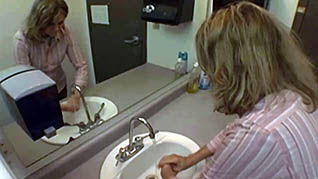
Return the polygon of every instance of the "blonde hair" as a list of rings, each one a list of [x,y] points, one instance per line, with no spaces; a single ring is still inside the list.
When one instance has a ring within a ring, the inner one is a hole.
[[[301,95],[304,103],[311,106],[312,111],[316,110],[318,103],[318,89],[313,72],[313,66],[303,52],[294,36],[287,28],[268,12],[264,9],[248,2],[241,2],[229,6],[216,12],[209,18],[203,22],[196,35],[196,47],[199,64],[203,70],[211,77],[212,83],[212,90],[218,102],[215,110],[228,114],[237,114],[242,115],[246,112],[250,111],[261,99],[270,94],[276,94],[285,89],[291,90]]]
[[[43,35],[43,30],[47,27],[58,20],[56,19],[61,15],[65,15],[63,16],[67,17],[68,11],[68,7],[64,0],[35,0],[33,4],[30,12],[26,19],[26,21],[24,31],[26,34],[26,36],[29,40],[37,42],[42,42],[45,37],[44,33]]]

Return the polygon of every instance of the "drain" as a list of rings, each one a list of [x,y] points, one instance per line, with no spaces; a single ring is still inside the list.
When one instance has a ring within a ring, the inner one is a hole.
[[[148,179],[159,179],[159,177],[155,175],[149,175],[145,178]]]

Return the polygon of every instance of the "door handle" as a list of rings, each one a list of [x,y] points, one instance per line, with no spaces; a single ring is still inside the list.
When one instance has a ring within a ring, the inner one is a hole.
[[[124,40],[124,43],[128,44],[132,44],[136,45],[139,44],[139,37],[137,36],[132,36],[132,39],[127,40],[129,39]]]

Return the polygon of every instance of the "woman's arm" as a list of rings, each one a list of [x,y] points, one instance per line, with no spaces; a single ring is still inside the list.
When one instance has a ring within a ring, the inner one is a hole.
[[[68,41],[68,45],[67,50],[66,52],[68,56],[76,71],[75,78],[75,84],[79,85],[79,86],[83,87],[87,86],[88,78],[88,66],[87,62],[84,58],[77,43],[73,37],[70,30],[66,27],[65,28],[65,32],[66,40]]]
[[[70,30],[66,27],[65,26],[64,33],[64,34],[68,44],[66,52],[69,59],[76,71],[75,78],[75,84],[80,86],[82,90],[86,85],[87,87],[88,79],[88,65],[85,59],[84,59],[79,47],[74,39],[71,34]],[[80,106],[80,96],[78,92],[76,91],[74,95],[70,97],[66,103],[65,104],[61,104],[61,107],[63,111],[74,111],[72,112],[79,110]]]
[[[29,58],[29,50],[28,45],[24,37],[23,38],[21,32],[17,32],[17,33],[14,38],[15,47],[14,48],[14,52],[15,60],[16,64],[29,65],[31,65],[31,62]]]
[[[164,167],[166,165],[170,165],[175,172],[179,172],[188,168],[196,164],[202,160],[208,157],[213,155],[214,152],[209,150],[207,146],[204,146],[198,151],[186,157],[174,154],[167,156],[164,157],[160,160],[159,165],[160,168]]]

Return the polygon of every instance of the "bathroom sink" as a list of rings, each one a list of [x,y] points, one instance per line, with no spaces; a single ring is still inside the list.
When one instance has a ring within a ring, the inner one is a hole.
[[[59,145],[63,145],[67,144],[70,140],[71,138],[74,139],[78,138],[81,134],[80,135],[80,130],[78,126],[73,126],[74,124],[78,124],[82,122],[86,123],[87,125],[88,121],[85,110],[81,100],[81,106],[79,111],[75,112],[63,112],[62,111],[64,123],[68,125],[66,125],[56,130],[56,135],[50,138],[48,138],[45,136],[42,137],[42,140],[50,144]],[[94,120],[94,116],[100,109],[100,117],[104,122],[110,119],[116,115],[118,114],[118,110],[115,104],[111,101],[105,98],[92,96],[85,97],[85,99],[87,104],[91,119]],[[101,107],[104,102],[104,106],[101,110]]]
[[[166,155],[173,154],[177,154],[181,155],[186,156],[199,150],[199,147],[194,141],[187,137],[179,134],[168,132],[160,132],[156,134],[156,140],[154,141],[148,137],[149,138],[144,139],[144,148],[140,151],[134,156],[128,160],[122,163],[117,161],[115,158],[120,148],[128,145],[128,139],[124,141],[117,146],[109,153],[104,162],[101,169],[100,175],[100,179],[161,179],[160,170],[157,166],[161,158]],[[191,179],[196,177],[201,171],[204,164],[201,162],[196,165],[184,171],[179,173],[178,176],[183,179]],[[146,133],[136,136],[143,136],[147,135]]]
[[[90,116],[91,119],[94,120],[94,114],[98,112],[101,107],[102,103],[104,103],[105,104],[103,108],[100,113],[100,117],[105,121],[106,121],[118,114],[118,110],[115,104],[111,101],[105,98],[101,97],[91,96],[86,96],[85,99],[87,103]],[[73,124],[77,124],[81,122],[87,123],[88,121],[85,111],[81,100],[81,106],[79,111],[75,112],[63,112],[63,117],[64,123],[67,123],[71,125]]]

